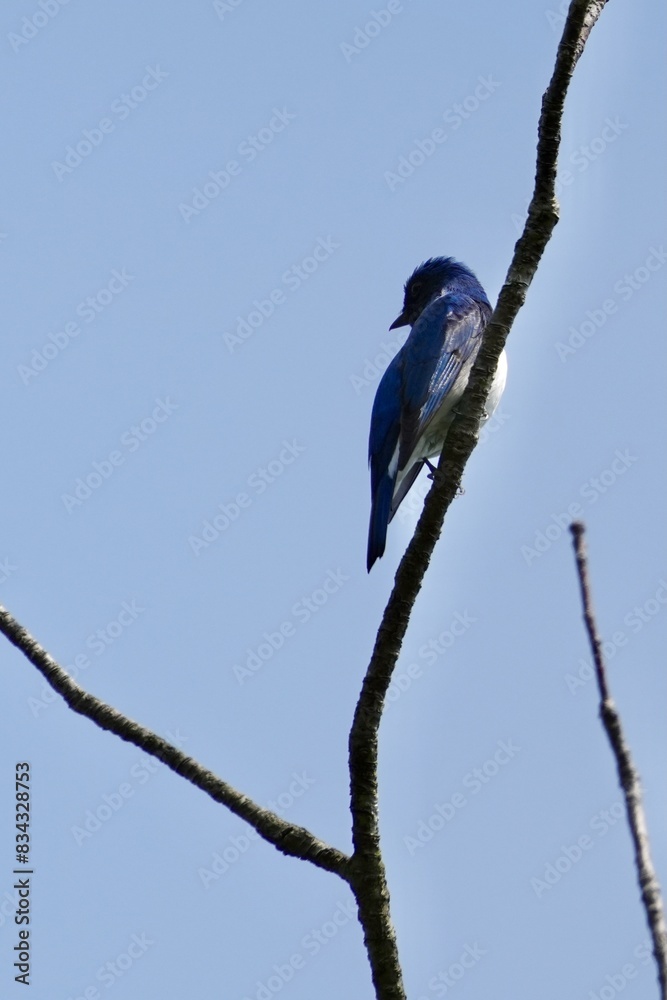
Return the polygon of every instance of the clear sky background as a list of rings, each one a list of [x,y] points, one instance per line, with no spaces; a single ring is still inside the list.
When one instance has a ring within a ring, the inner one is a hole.
[[[272,4],[255,0],[202,4],[8,0],[2,10],[3,175],[0,223],[3,282],[1,593],[3,603],[86,688],[173,741],[223,778],[342,848],[350,848],[346,736],[394,571],[416,523],[418,499],[391,525],[386,555],[368,577],[364,568],[370,493],[365,450],[378,377],[400,342],[387,328],[400,310],[404,280],[429,255],[454,255],[471,265],[495,302],[532,190],[537,118],[563,24],[558,5],[539,2]],[[667,616],[665,524],[665,236],[664,7],[653,0],[614,0],[595,28],[567,100],[561,159],[561,219],[508,343],[509,379],[500,410],[466,471],[465,492],[450,512],[410,625],[381,730],[381,827],[406,985],[411,998],[496,996],[648,999],[658,996],[614,766],[600,726],[566,523],[574,513],[588,523],[596,607],[608,647],[611,682],[643,780],[655,859],[666,885],[664,655]],[[345,884],[252,838],[247,826],[184,781],[63,707],[20,654],[3,641],[0,746],[0,993],[9,1000],[26,994],[13,980],[14,766],[27,759],[33,772],[32,999],[218,997],[230,1000],[371,997],[372,989],[361,936]]]

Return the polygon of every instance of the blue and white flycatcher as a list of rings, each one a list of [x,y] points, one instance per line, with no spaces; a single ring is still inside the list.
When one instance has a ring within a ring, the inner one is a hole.
[[[405,343],[390,363],[379,384],[372,411],[369,444],[372,501],[367,554],[368,571],[384,552],[388,525],[427,460],[439,456],[480,346],[484,329],[493,310],[477,277],[465,265],[449,257],[431,258],[419,266],[406,282],[403,309],[389,329],[410,325],[411,331]],[[485,406],[485,420],[493,414],[504,390],[507,371],[506,355],[503,350]]]

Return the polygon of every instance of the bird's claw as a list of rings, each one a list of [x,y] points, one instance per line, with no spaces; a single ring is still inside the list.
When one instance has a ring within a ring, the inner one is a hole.
[[[444,474],[427,459],[424,459],[424,463],[429,469],[428,479],[432,481],[442,481],[444,478]],[[464,488],[461,485],[457,488],[456,495],[461,497],[465,492]]]
[[[433,465],[428,459],[424,459],[424,463],[429,469],[428,479],[433,481],[440,476],[438,468]]]

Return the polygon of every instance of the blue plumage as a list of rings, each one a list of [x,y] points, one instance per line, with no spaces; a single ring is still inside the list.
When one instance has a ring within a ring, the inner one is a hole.
[[[425,460],[439,455],[453,418],[453,411],[464,390],[492,310],[484,290],[473,273],[463,264],[451,258],[428,259],[416,269],[406,283],[403,310],[390,329],[410,324],[412,329],[405,343],[389,365],[378,387],[372,411],[369,445],[372,504],[369,531],[367,561],[368,571],[384,551],[388,525],[421,470]],[[493,413],[503,392],[506,376],[506,359],[503,351],[486,405],[486,417]]]

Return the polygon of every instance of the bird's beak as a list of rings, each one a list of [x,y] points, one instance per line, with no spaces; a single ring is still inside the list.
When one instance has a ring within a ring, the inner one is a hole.
[[[394,322],[390,325],[389,329],[391,330],[402,327],[409,324],[409,320],[406,318],[405,313],[401,313]]]

